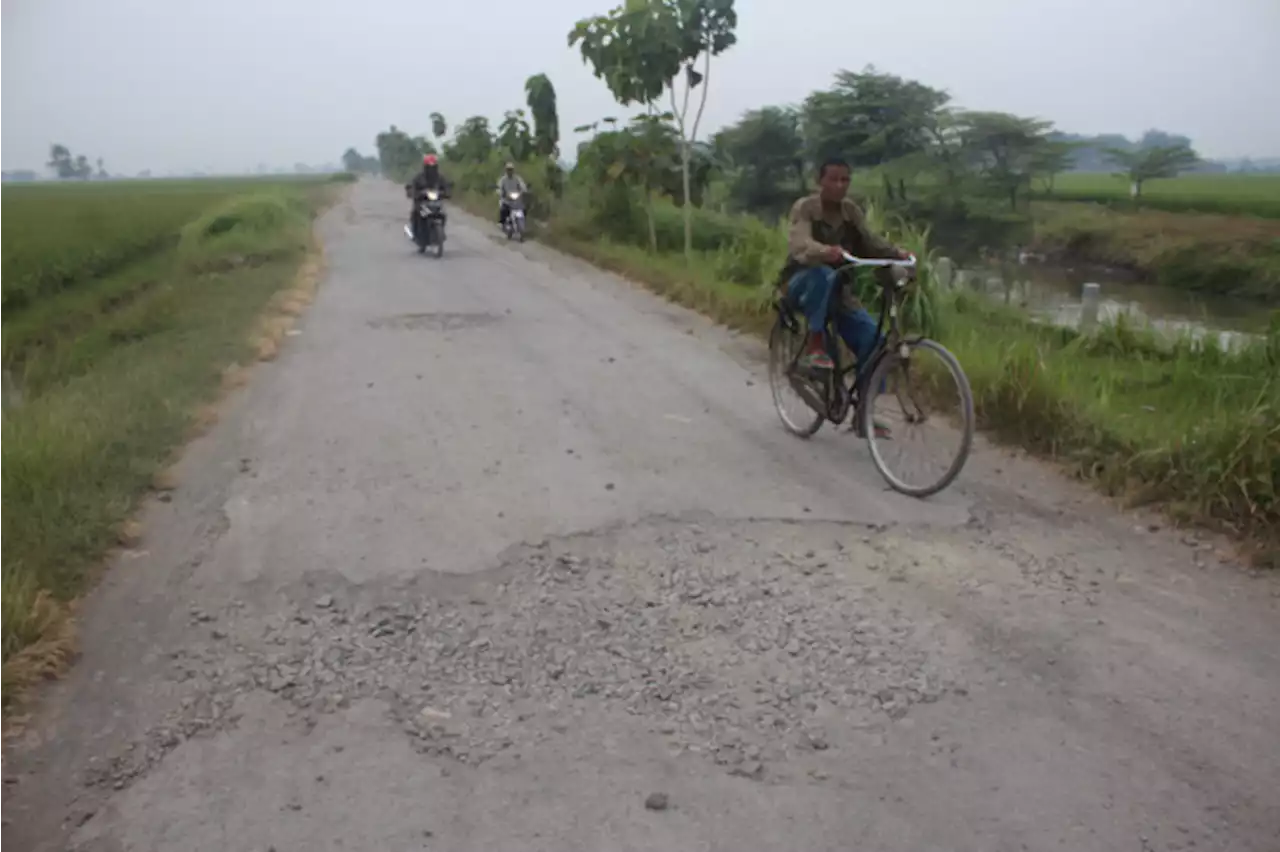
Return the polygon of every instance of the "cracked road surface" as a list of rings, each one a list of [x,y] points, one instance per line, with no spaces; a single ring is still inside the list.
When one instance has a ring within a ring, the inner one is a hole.
[[[499,243],[494,225],[456,212],[443,261],[414,255],[400,233],[404,203],[395,186],[363,181],[319,223],[329,267],[315,303],[277,361],[260,367],[212,432],[188,448],[172,500],[147,507],[143,544],[120,557],[82,609],[83,658],[65,680],[46,689],[32,723],[6,750],[3,839],[17,852],[423,850],[594,852],[598,850],[904,850],[1176,850],[1280,850],[1280,584],[1242,572],[1215,542],[1118,509],[1038,464],[981,444],[956,487],[926,503],[887,493],[859,441],[827,429],[807,443],[786,435],[773,415],[760,348],[619,280],[539,246]]]

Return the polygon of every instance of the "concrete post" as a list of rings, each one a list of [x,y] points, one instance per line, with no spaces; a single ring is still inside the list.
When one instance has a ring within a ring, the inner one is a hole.
[[[954,264],[950,258],[942,257],[933,265],[932,271],[937,287],[941,290],[947,290],[952,289],[956,282],[956,270]]]
[[[1100,285],[1096,283],[1084,283],[1082,290],[1081,301],[1080,332],[1088,332],[1095,328],[1098,322],[1101,297],[1100,292]]]

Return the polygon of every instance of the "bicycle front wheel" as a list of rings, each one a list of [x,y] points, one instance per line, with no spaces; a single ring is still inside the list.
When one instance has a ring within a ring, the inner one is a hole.
[[[878,363],[865,385],[866,398],[859,412],[862,433],[866,436],[874,465],[894,491],[916,497],[927,497],[945,489],[959,474],[970,455],[975,425],[974,407],[971,387],[957,359],[943,346],[929,339],[905,342],[906,358],[901,351],[887,353]]]

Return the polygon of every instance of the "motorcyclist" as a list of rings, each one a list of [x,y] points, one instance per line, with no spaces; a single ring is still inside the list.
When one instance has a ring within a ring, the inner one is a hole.
[[[433,154],[428,154],[423,157],[423,167],[405,187],[406,194],[411,200],[410,225],[412,229],[417,214],[418,200],[421,193],[428,190],[438,190],[442,198],[448,198],[450,194],[450,185],[439,169],[437,157]]]
[[[522,195],[527,192],[527,184],[515,172],[515,168],[513,162],[506,162],[504,172],[497,185],[500,203],[499,216],[499,224],[505,226],[509,212],[509,194],[514,192]]]

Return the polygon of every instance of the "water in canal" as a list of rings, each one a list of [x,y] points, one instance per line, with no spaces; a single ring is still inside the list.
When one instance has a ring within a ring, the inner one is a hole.
[[[1073,327],[1079,325],[1082,311],[1081,297],[1084,284],[1089,281],[1100,285],[1099,321],[1110,322],[1122,315],[1136,322],[1173,335],[1190,334],[1198,338],[1207,335],[1218,339],[1221,346],[1237,346],[1266,330],[1271,310],[1255,301],[1197,293],[1139,281],[1121,274],[1027,262],[1008,266],[1003,277],[1000,269],[966,270],[957,277],[958,284],[987,294],[994,299],[1022,307],[1048,322]]]

